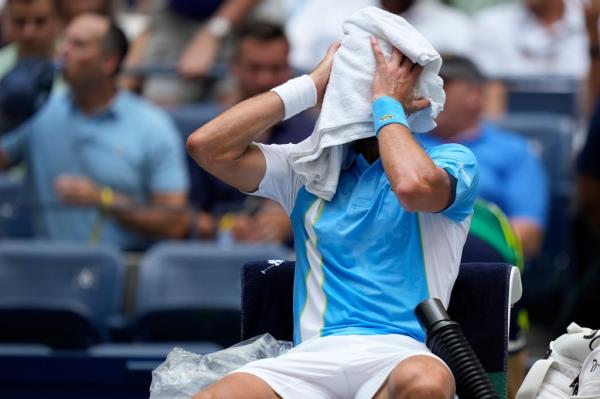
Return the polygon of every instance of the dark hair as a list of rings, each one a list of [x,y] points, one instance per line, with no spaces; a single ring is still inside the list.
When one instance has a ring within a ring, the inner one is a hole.
[[[129,44],[126,36],[122,29],[116,24],[114,20],[109,19],[109,27],[104,40],[103,49],[104,53],[109,54],[117,53],[118,59],[118,63],[116,68],[113,72],[113,76],[118,74],[120,72],[123,62],[128,51]]]
[[[236,48],[235,55],[239,54],[240,48],[240,43],[247,38],[251,38],[261,42],[267,42],[275,40],[284,40],[287,44],[288,41],[284,31],[284,28],[280,25],[268,22],[254,21],[256,22],[250,22],[243,25],[236,31]]]
[[[472,60],[464,56],[452,54],[442,54],[443,63],[439,75],[446,81],[458,80],[465,81],[476,84],[480,84],[485,82],[486,78],[484,75]]]

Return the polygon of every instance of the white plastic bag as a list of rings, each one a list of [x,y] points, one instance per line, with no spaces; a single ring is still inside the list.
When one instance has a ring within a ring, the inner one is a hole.
[[[230,372],[252,361],[264,358],[276,357],[286,352],[292,347],[292,343],[285,341],[278,341],[269,334],[265,334],[242,342],[229,348],[209,354],[203,355],[194,354],[179,348],[174,348],[168,355],[165,361],[152,372],[152,382],[150,388],[150,399],[176,399],[183,398],[188,399],[205,387],[215,382]]]

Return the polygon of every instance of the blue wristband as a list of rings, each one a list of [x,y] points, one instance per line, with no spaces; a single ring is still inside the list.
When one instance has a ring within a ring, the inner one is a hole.
[[[375,135],[378,136],[381,129],[385,126],[391,124],[401,124],[410,129],[404,109],[400,102],[389,96],[384,96],[376,98],[372,105],[372,110]]]

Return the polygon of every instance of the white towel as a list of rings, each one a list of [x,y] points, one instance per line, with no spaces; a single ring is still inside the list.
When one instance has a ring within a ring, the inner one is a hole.
[[[332,199],[336,191],[341,167],[347,152],[347,143],[358,139],[374,136],[371,107],[372,83],[376,65],[369,38],[375,34],[387,59],[391,55],[392,45],[413,61],[424,67],[415,88],[415,97],[423,97],[430,100],[431,106],[408,117],[408,121],[413,132],[427,132],[435,127],[434,119],[443,108],[445,97],[442,80],[438,75],[442,61],[440,56],[423,36],[401,17],[375,7],[367,7],[356,13],[344,22],[343,28],[344,34],[341,47],[336,53],[320,116],[311,136],[295,146],[289,157],[292,167],[306,187],[307,191],[328,201]]]

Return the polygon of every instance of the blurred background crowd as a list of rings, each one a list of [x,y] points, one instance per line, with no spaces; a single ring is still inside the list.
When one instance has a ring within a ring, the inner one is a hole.
[[[524,336],[530,325],[543,340],[562,331],[570,320],[598,329],[600,316],[591,310],[600,305],[600,190],[600,1],[594,0],[319,0],[0,0],[0,168],[0,239],[5,240],[50,240],[57,243],[105,244],[128,255],[128,265],[135,268],[144,251],[161,241],[212,242],[226,253],[240,243],[274,244],[291,250],[294,244],[288,217],[278,204],[239,193],[200,169],[185,153],[186,136],[224,109],[314,69],[331,43],[342,38],[344,19],[362,7],[374,5],[406,18],[445,58],[441,73],[447,98],[436,129],[422,139],[427,146],[456,141],[470,147],[480,161],[480,199],[465,252],[494,251],[523,271],[524,296],[517,320]],[[260,141],[281,144],[301,141],[311,134],[318,112],[310,110],[265,132]],[[521,368],[513,378],[519,381],[527,362],[526,341],[518,335],[510,337]]]

